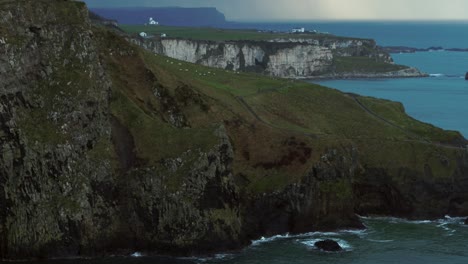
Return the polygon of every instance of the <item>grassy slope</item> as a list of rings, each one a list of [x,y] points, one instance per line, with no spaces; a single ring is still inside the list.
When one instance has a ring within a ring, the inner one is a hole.
[[[398,171],[403,165],[422,172],[429,161],[436,177],[451,175],[455,169],[455,163],[445,166],[440,162],[441,157],[455,161],[458,150],[435,145],[414,138],[414,134],[429,141],[442,142],[452,142],[459,134],[442,130],[407,117],[402,108],[395,107],[387,101],[370,98],[362,98],[365,104],[378,114],[411,131],[410,134],[384,122],[366,112],[352,97],[335,90],[308,83],[215,69],[184,62],[158,55],[133,47],[131,56],[108,55],[108,59],[113,67],[118,86],[117,97],[113,104],[113,111],[133,133],[141,155],[155,162],[167,156],[174,157],[194,147],[210,146],[214,143],[206,138],[213,136],[212,127],[224,124],[235,149],[234,172],[240,184],[246,191],[255,193],[275,190],[300,179],[321,157],[329,149],[340,149],[356,146],[360,152],[360,158],[365,166],[386,168],[398,175]],[[185,86],[206,106],[201,108],[197,103],[183,102],[178,104],[190,123],[192,129],[177,129],[161,121],[154,109],[158,107],[150,88],[156,84],[165,87],[173,97],[178,98],[178,87]],[[125,46],[120,40],[110,38],[104,46],[109,49]],[[148,81],[141,73],[147,68],[157,76],[157,80]],[[238,98],[243,99],[260,118],[259,121]],[[165,141],[172,142],[169,149]]]
[[[334,65],[336,65],[335,72],[338,73],[384,73],[388,72],[397,71],[409,68],[406,66],[386,63],[367,57],[359,57],[355,56],[353,57],[336,57],[334,61]]]
[[[325,39],[336,40],[359,39],[355,38],[340,37],[328,34],[314,34],[310,33],[298,34],[263,32],[258,32],[257,30],[241,29],[223,29],[204,27],[195,28],[191,27],[158,26],[130,25],[121,25],[121,28],[128,33],[133,34],[144,32],[148,33],[150,35],[154,35],[158,36],[163,33],[167,34],[169,36],[167,37],[201,40],[221,41],[238,40],[254,40],[258,41],[263,40],[267,40],[283,38],[312,39],[322,40]]]

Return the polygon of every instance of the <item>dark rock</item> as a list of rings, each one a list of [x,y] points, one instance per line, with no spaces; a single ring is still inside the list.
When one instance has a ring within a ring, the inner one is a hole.
[[[465,76],[465,80],[468,80],[468,71]]]
[[[465,225],[468,225],[468,218],[466,218],[464,222]]]
[[[341,251],[344,249],[335,241],[330,239],[326,239],[328,240],[319,241],[314,244],[314,246],[321,250],[329,252],[336,252]]]

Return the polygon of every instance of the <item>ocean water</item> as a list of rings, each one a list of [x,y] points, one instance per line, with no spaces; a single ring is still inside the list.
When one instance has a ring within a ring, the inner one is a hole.
[[[390,22],[386,21],[366,22],[330,22],[318,21],[314,22],[308,21],[303,22],[285,23],[231,23],[226,26],[230,28],[244,28],[268,30],[281,31],[289,31],[293,28],[298,27],[303,27],[307,30],[317,30],[321,32],[327,32],[334,35],[375,39],[380,46],[406,46],[418,48],[425,48],[439,46],[446,48],[468,48],[468,39],[467,35],[468,29],[468,21],[450,22]]]
[[[252,245],[237,253],[221,254],[208,258],[178,258],[146,257],[139,254],[127,257],[118,257],[88,260],[64,260],[48,261],[49,264],[198,264],[306,264],[312,263],[316,264],[337,263],[350,264],[354,263],[359,264],[428,264],[435,263],[464,264],[468,263],[468,226],[463,225],[463,218],[448,218],[432,221],[408,221],[391,218],[362,219],[368,229],[360,231],[347,231],[323,233],[319,232],[293,236],[287,235],[272,237],[254,241]],[[341,245],[344,251],[339,253],[326,253],[315,248],[314,243],[323,239],[333,239]]]
[[[468,82],[464,78],[465,74],[468,70],[468,53],[464,52],[458,52],[439,51],[435,52],[424,52],[409,54],[394,54],[393,57],[397,63],[416,67],[432,75],[428,78],[360,80],[334,80],[314,82],[326,86],[338,89],[342,91],[398,101],[403,103],[408,114],[417,119],[446,129],[459,131],[466,137],[468,137],[468,120],[465,115],[468,114]]]

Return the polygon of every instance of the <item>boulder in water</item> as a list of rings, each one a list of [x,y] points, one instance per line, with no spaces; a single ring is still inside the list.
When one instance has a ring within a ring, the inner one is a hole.
[[[464,222],[465,225],[468,225],[468,218],[466,218]]]
[[[336,252],[341,251],[344,249],[335,241],[330,239],[326,239],[328,240],[319,241],[314,244],[314,246],[321,250],[329,252]]]
[[[468,80],[468,71],[465,76],[465,80]]]

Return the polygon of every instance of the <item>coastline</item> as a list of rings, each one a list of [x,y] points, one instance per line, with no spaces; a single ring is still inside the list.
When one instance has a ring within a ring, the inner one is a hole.
[[[161,254],[155,252],[140,250],[142,251],[135,251],[129,250],[125,253],[104,255],[76,256],[66,256],[62,257],[48,258],[47,261],[94,261],[102,258],[131,259],[147,258],[156,261],[179,260],[198,260],[207,261],[217,259],[223,259],[229,256],[233,256],[252,247],[256,247],[266,243],[271,243],[275,241],[286,239],[298,239],[316,236],[338,236],[346,234],[352,234],[361,235],[370,230],[364,223],[366,221],[381,221],[394,224],[412,224],[416,225],[425,224],[438,224],[442,229],[445,224],[454,224],[464,226],[464,222],[467,216],[451,216],[447,215],[443,217],[429,218],[409,218],[389,216],[364,216],[358,215],[359,219],[364,224],[364,228],[359,229],[355,228],[343,228],[332,230],[318,230],[301,233],[281,233],[267,236],[263,236],[250,240],[249,243],[236,249],[228,250],[223,250],[197,254],[188,254],[183,256],[179,255]],[[43,259],[33,258],[27,259],[0,259],[0,262],[9,263],[43,262]]]
[[[430,74],[422,72],[415,68],[404,69],[399,71],[395,71],[382,73],[348,73],[328,74],[316,76],[300,77],[294,78],[300,80],[341,80],[364,79],[395,79],[418,78],[425,78],[430,77]]]
[[[382,49],[391,54],[413,53],[420,52],[436,52],[440,51],[457,52],[468,52],[468,48],[452,48],[436,47],[422,48],[418,48],[406,46],[381,46]]]

